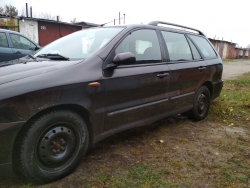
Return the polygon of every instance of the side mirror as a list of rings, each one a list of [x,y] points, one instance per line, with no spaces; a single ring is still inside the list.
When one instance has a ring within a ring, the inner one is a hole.
[[[122,64],[126,65],[127,63],[127,65],[135,62],[136,60],[135,55],[133,53],[129,52],[124,52],[126,53],[120,53],[115,56],[113,60],[113,63],[110,63],[106,65],[107,66],[103,68],[104,70],[109,69],[113,69],[117,67],[117,66]]]
[[[115,56],[113,60],[113,63],[116,65],[124,64],[128,64],[132,63],[136,61],[135,55],[133,53],[129,52],[124,52],[126,53],[120,53]]]
[[[35,50],[39,50],[41,47],[40,46],[36,46],[35,49]]]

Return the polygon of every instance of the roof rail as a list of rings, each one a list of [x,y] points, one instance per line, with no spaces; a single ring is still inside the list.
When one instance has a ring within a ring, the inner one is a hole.
[[[201,35],[205,36],[205,34],[199,30],[197,29],[192,28],[185,26],[171,23],[167,22],[159,21],[153,21],[147,24],[150,25],[157,26],[158,24],[162,24],[174,26],[187,29],[191,30],[196,31]]]

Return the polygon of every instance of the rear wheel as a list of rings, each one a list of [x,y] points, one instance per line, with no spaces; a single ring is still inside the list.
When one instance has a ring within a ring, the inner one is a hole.
[[[42,116],[32,123],[33,124],[18,137],[14,159],[14,168],[21,174],[32,181],[39,182],[49,182],[63,177],[70,173],[76,166],[86,152],[89,142],[89,135],[86,123],[84,121],[79,115],[73,112],[65,110],[59,110],[48,113]]]
[[[197,121],[204,119],[208,114],[208,113],[210,106],[210,93],[207,87],[205,86],[201,86],[198,91],[195,97],[193,105],[193,109],[191,109],[188,113],[189,118],[194,120]]]

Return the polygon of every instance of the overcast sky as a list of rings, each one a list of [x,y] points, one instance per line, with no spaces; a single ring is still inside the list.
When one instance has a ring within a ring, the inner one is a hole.
[[[240,46],[245,47],[250,43],[250,0],[67,0],[0,0],[0,6],[7,4],[15,5],[21,14],[23,9],[24,11],[27,3],[29,7],[32,6],[33,11],[33,15],[40,15],[40,13],[45,12],[55,16],[59,14],[62,18],[62,21],[68,22],[75,17],[78,22],[83,21],[99,24],[105,23],[119,18],[119,11],[122,18],[125,13],[125,20],[126,24],[136,24],[141,23],[146,24],[151,21],[158,20],[180,24],[199,29],[205,33],[207,37],[221,39],[238,43]],[[113,25],[113,23],[107,25]]]

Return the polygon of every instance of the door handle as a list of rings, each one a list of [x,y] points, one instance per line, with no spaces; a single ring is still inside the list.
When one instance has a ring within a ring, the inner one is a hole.
[[[15,52],[14,54],[20,55],[23,54],[19,51]]]
[[[199,67],[198,70],[201,71],[205,70],[207,68],[205,67]]]
[[[157,74],[157,77],[161,79],[162,79],[167,76],[169,76],[169,73],[161,73]]]

